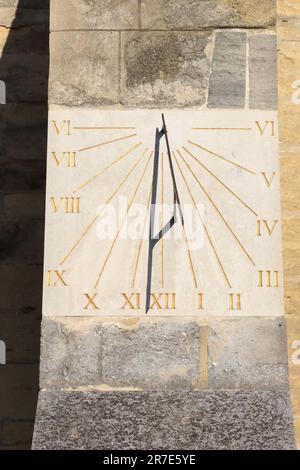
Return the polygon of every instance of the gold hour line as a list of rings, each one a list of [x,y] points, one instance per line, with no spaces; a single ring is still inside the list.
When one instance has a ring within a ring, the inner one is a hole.
[[[190,189],[186,179],[181,168],[177,159],[176,155],[173,153],[175,160],[180,172],[186,186],[195,208],[203,225],[205,232],[206,235],[213,251],[215,255],[219,266],[223,274],[227,284],[229,288],[232,288],[231,284],[223,266],[220,258],[214,245],[211,237],[209,232],[199,211],[195,200]],[[179,151],[177,151],[179,154],[180,155]]]
[[[224,217],[211,197],[205,189],[191,168],[179,151],[178,152],[181,158],[193,176],[196,180],[202,190],[219,215],[233,236],[239,245],[250,261],[253,265],[254,266],[256,265],[247,251],[233,231],[229,224]]]
[[[199,160],[195,157],[195,155],[185,147],[183,147],[186,153],[187,153],[200,165],[212,176],[224,187],[240,202],[257,217],[259,215],[246,203],[233,191],[208,168]]]
[[[126,156],[133,152],[133,151],[141,145],[141,142],[132,147],[127,151],[120,156],[110,164],[107,166],[102,170],[86,181],[84,183],[74,190],[73,191],[74,195],[76,193],[85,187],[93,181],[98,177],[102,175],[104,172],[108,170],[117,163],[121,160]]]
[[[94,145],[78,150],[78,152],[82,152],[96,148],[116,142],[124,140],[131,138],[136,137],[137,134],[131,134],[126,136],[114,139],[107,141],[102,142],[98,144]]]
[[[182,226],[185,239],[186,247],[187,247],[187,251],[189,259],[189,261],[193,277],[194,283],[195,288],[198,288],[198,285],[194,268],[191,253],[189,247],[187,238],[186,233],[184,226]]]
[[[149,195],[148,200],[146,213],[143,224],[142,233],[142,237],[139,243],[137,257],[135,265],[133,278],[132,285],[132,289],[136,288],[135,287],[136,278],[139,262],[143,240],[144,235],[147,221],[147,217],[149,212],[150,205],[152,192],[152,183],[151,185],[150,191]]]
[[[163,216],[164,196],[164,154],[162,151],[161,158],[161,174],[162,172],[161,179],[161,226],[163,226]],[[161,283],[163,289],[164,287],[164,240],[162,236],[161,243]]]
[[[139,157],[137,161],[132,167],[124,178],[114,191],[112,194],[105,203],[105,204],[101,213],[96,216],[95,217],[88,225],[84,230],[82,234],[59,264],[62,266],[71,255],[95,223],[100,215],[102,214],[107,206],[120,189],[122,186],[128,179],[131,174],[140,162],[144,156],[148,149],[146,149]]]
[[[97,289],[102,276],[108,261],[110,257],[121,230],[126,218],[129,211],[133,203],[137,193],[140,187],[148,167],[152,156],[153,156],[154,151],[151,151],[147,162],[135,190],[130,202],[127,208],[126,214],[121,223],[120,227],[112,244],[106,258],[98,276],[97,280],[95,284],[94,288]]]
[[[204,131],[208,130],[219,131],[252,131],[252,128],[192,128],[192,130],[199,130]]]
[[[198,288],[198,284],[196,275],[194,267],[190,250],[189,246],[185,229],[184,224],[182,227],[184,235],[189,261],[190,266],[193,278],[195,288]],[[176,161],[177,163],[176,157],[174,152],[172,152],[172,154]]]
[[[204,147],[199,144],[196,143],[189,140],[188,141],[189,143],[214,156],[227,162],[253,175],[256,175],[256,173],[251,170],[236,163]]]
[[[73,127],[73,129],[78,130],[134,130],[137,128],[135,127]]]

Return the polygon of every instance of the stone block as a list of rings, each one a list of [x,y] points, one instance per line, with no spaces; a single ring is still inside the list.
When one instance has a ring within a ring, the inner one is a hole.
[[[211,38],[211,32],[124,32],[122,36],[122,78],[121,82],[122,104],[133,106],[185,106],[202,105],[206,102],[207,87],[210,68],[210,62],[207,51]]]
[[[171,392],[121,392],[117,393],[85,392],[45,392],[40,393],[35,426],[33,445],[33,450],[102,450],[114,449],[123,450],[148,449],[163,450],[280,450],[295,449],[295,440],[288,393],[277,391],[251,392],[231,391],[221,391],[216,393],[183,391]]]
[[[279,18],[277,24],[277,34],[278,36],[281,40],[298,41],[300,40],[300,14],[298,18]]]
[[[289,366],[291,390],[300,390],[300,319],[296,317],[288,317],[287,320],[288,344],[289,358]],[[297,401],[297,413],[300,417],[300,403]]]
[[[47,116],[48,112],[47,105],[37,104],[26,104],[8,104],[0,107],[0,155],[2,160],[25,159],[37,159],[46,160],[47,150]]]
[[[281,16],[287,17],[292,16],[300,16],[300,6],[299,2],[291,0],[281,0],[277,2],[277,5],[278,15]]]
[[[117,32],[79,31],[75,32],[57,32],[51,34],[50,47],[50,59],[49,100],[50,104],[73,106],[92,106],[113,104],[119,102],[119,36]]]
[[[281,158],[280,163],[280,175],[282,196],[281,200],[282,204],[283,217],[291,217],[296,218],[300,212],[300,174],[299,170],[300,164],[299,154],[290,154],[289,156],[285,156]]]
[[[126,329],[116,326],[105,326],[103,336],[103,379],[106,384],[115,387],[131,387],[143,389],[165,389],[169,390],[176,389],[193,389],[197,384],[199,373],[199,325],[193,322],[179,322],[170,319],[151,323],[142,320],[137,328]]]
[[[102,385],[102,328],[94,319],[82,318],[79,319],[73,318],[66,319],[62,322],[50,319],[44,317],[42,325],[40,384],[42,388],[55,388]]]
[[[137,322],[137,326],[129,327],[125,325],[103,322],[99,319],[77,318],[50,319],[44,317],[42,331],[42,337],[41,386],[45,388],[90,387],[104,387],[138,389],[186,389],[196,387],[199,373],[199,326],[192,322],[178,322],[174,321],[149,323],[145,321]]]
[[[242,28],[257,27],[261,28],[275,26],[276,22],[276,0],[195,0],[142,0],[141,10],[142,24],[142,28],[147,29],[187,29],[196,30],[205,27],[237,27]]]
[[[298,42],[282,41],[280,45],[279,60],[279,96],[280,104],[279,108],[280,134],[280,140],[282,144],[300,144],[300,135],[299,131],[300,125],[300,115],[299,111],[300,95],[300,84],[299,80],[300,66],[300,43]]]
[[[208,343],[208,374],[209,388],[216,389],[261,390],[279,390],[288,388],[288,367],[285,320],[283,317],[265,318],[245,317],[247,318],[235,318],[219,321],[212,321]]]
[[[285,283],[285,312],[287,316],[292,315],[296,316],[300,316],[300,296],[298,290],[297,290],[293,288],[295,286],[290,286],[290,282],[286,280]]]
[[[295,315],[300,317],[300,297],[299,292],[296,287],[300,281],[298,280],[300,261],[299,249],[300,229],[300,219],[296,218],[288,218],[283,221],[282,231],[283,237],[283,251],[284,255],[283,260],[284,264],[285,284],[285,310],[287,315]],[[282,194],[284,199],[290,200],[290,194],[285,195],[288,188],[284,186]],[[292,179],[295,173],[291,174]]]
[[[213,56],[212,69],[209,82],[208,105],[209,108],[243,108],[245,104],[246,84],[246,47],[247,35],[243,32],[222,31],[216,33],[215,43]]]
[[[275,35],[256,35],[249,38],[249,107],[255,109],[260,109],[277,110],[277,39]]]
[[[138,13],[138,0],[52,0],[51,7],[51,31],[60,30],[105,30],[138,29],[139,24]]]

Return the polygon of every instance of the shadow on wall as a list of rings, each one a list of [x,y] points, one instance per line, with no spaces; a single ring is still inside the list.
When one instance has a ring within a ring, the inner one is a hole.
[[[0,102],[4,100],[6,91],[6,104],[0,104],[0,315],[0,340],[6,343],[6,365],[0,365],[0,449],[23,449],[30,448],[38,393],[38,373],[42,286],[43,241],[44,235],[44,197],[47,144],[47,101],[49,57],[49,0],[16,0],[13,8],[14,1],[0,2],[0,25],[7,26],[9,12],[16,10],[15,17],[10,28],[0,26],[0,81],[5,82],[0,91]]]

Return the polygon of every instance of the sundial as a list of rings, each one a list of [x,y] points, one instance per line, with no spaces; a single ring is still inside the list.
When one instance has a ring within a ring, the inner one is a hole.
[[[50,111],[47,178],[44,295],[44,314],[70,316],[144,316],[149,317],[283,315],[283,306],[277,113],[269,111],[150,109],[120,110],[61,109]]]

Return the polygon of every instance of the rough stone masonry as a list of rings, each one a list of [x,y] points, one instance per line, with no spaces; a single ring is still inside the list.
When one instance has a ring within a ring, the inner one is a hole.
[[[295,443],[289,393],[285,321],[284,317],[215,318],[209,321],[193,319],[119,319],[111,321],[100,318],[54,317],[43,319],[42,334],[40,393],[35,429],[33,449],[44,449],[295,449]],[[49,107],[88,107],[100,109],[104,107],[197,107],[219,109],[277,109],[276,24],[276,0],[123,0],[51,0],[51,13]]]

